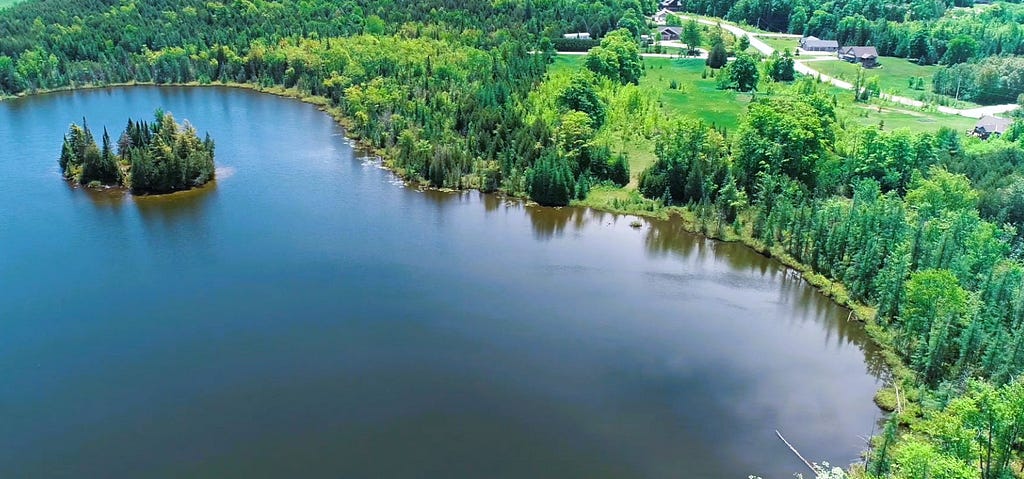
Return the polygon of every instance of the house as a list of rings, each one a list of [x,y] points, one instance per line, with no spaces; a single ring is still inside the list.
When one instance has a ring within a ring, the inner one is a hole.
[[[834,40],[822,40],[812,36],[800,38],[799,47],[803,50],[808,51],[831,52],[837,52],[839,48],[838,42]]]
[[[683,0],[662,0],[660,3],[660,9],[666,10],[673,11],[673,12],[683,10]]]
[[[677,41],[680,39],[682,32],[682,27],[673,27],[665,26],[659,28],[659,36],[662,41]]]
[[[872,46],[847,46],[839,49],[837,54],[840,59],[853,63],[859,63],[865,68],[872,68],[878,65],[878,53],[876,48]]]
[[[666,9],[662,9],[655,13],[651,18],[653,22],[658,25],[663,25],[667,22],[668,16],[674,13]]]
[[[1012,120],[993,116],[986,115],[978,121],[973,131],[974,135],[980,138],[985,139],[992,135],[1002,135],[1012,123]]]
[[[589,40],[591,37],[589,32],[578,32],[576,33],[567,33],[563,35],[563,38],[570,39],[585,39]]]

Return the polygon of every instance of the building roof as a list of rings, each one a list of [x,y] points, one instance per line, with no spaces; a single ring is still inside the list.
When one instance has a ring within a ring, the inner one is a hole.
[[[877,49],[873,46],[847,46],[839,49],[839,55],[850,55],[856,58],[877,58],[878,54]]]
[[[677,35],[681,35],[682,31],[682,27],[670,26],[664,26],[659,28],[659,33],[666,33],[664,32],[669,31]]]
[[[807,49],[814,48],[837,48],[840,46],[836,40],[822,40],[815,37],[811,36],[809,37],[805,37],[801,39],[800,44],[803,48]]]
[[[589,32],[580,32],[576,33],[567,33],[563,35],[563,38],[572,39],[590,39],[591,37]]]
[[[982,129],[987,133],[996,133],[1001,134],[1005,132],[1008,127],[1012,124],[1012,120],[1010,119],[986,115],[981,118],[977,123],[975,129]]]

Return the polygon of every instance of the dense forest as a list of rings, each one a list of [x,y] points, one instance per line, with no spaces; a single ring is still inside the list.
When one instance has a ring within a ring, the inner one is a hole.
[[[1020,122],[1000,137],[984,141],[947,128],[928,133],[851,126],[836,115],[837,96],[811,78],[793,78],[793,59],[786,54],[763,61],[745,53],[726,64],[724,43],[715,42],[713,72],[721,87],[751,92],[746,114],[735,132],[673,113],[667,119],[658,93],[640,85],[647,71],[636,39],[647,27],[637,20],[657,7],[650,0],[500,0],[489,2],[351,0],[347,1],[44,0],[27,2],[0,12],[0,91],[9,95],[63,87],[140,81],[159,83],[246,83],[308,97],[343,117],[351,134],[382,153],[398,173],[433,186],[503,191],[555,207],[586,198],[596,189],[636,188],[635,194],[608,206],[622,210],[669,211],[693,218],[706,234],[743,240],[796,266],[840,301],[854,306],[874,337],[891,354],[892,380],[878,401],[895,412],[859,474],[892,478],[1010,478],[1024,439],[1024,413],[1018,377],[1024,370],[1024,165]],[[876,45],[882,53],[946,65],[934,77],[935,90],[977,102],[1013,102],[1023,87],[1019,55],[1024,53],[1021,6],[1001,3],[975,12],[939,1],[838,1],[821,4],[805,1],[691,0],[687,9],[777,30]],[[212,178],[213,144],[159,112],[153,124],[130,121],[114,152],[107,134],[99,148],[86,124],[71,127],[61,153],[62,171],[83,183],[126,184],[136,191],[168,191]],[[550,74],[554,41],[566,32],[587,32],[597,38],[577,71]],[[631,171],[627,146],[649,144],[654,161],[640,172]],[[756,89],[770,81],[771,94]]]
[[[98,146],[92,133],[84,119],[82,125],[72,124],[62,143],[59,165],[66,179],[91,187],[122,185],[137,194],[167,193],[201,186],[214,178],[214,141],[208,136],[201,141],[194,129],[187,121],[182,125],[177,124],[171,114],[158,110],[152,124],[143,121],[137,122],[130,120],[116,142],[116,154],[107,129],[103,132],[102,147]]]
[[[0,90],[10,93],[67,86],[135,81],[162,83],[227,82],[291,88],[311,96],[324,97],[350,121],[349,129],[371,147],[386,150],[392,165],[401,172],[435,186],[505,189],[518,194],[531,193],[529,185],[562,185],[537,180],[552,176],[532,169],[541,156],[559,155],[550,124],[527,123],[523,100],[545,74],[545,57],[529,53],[538,43],[535,39],[566,30],[581,30],[604,36],[603,53],[592,67],[629,83],[642,72],[635,41],[609,33],[626,11],[653,12],[654,2],[631,0],[598,3],[510,1],[494,4],[428,1],[405,6],[392,2],[236,2],[229,4],[188,1],[63,2],[59,1],[27,2],[0,14]],[[580,174],[591,174],[576,161],[569,187],[575,195]],[[534,198],[562,198],[537,189]]]
[[[705,231],[718,235],[748,235],[755,246],[791,259],[841,286],[831,294],[854,303],[869,304],[873,335],[896,354],[895,387],[918,403],[892,416],[893,428],[878,440],[866,473],[876,477],[918,478],[923,477],[1013,477],[1010,465],[1024,435],[1024,402],[1017,379],[1024,369],[1024,252],[1021,236],[1022,186],[1020,145],[1003,139],[989,143],[965,139],[957,132],[944,128],[934,134],[862,129],[843,133],[836,120],[831,99],[823,94],[790,93],[754,102],[732,143],[711,127],[686,119],[675,124],[657,141],[657,161],[640,175],[639,192],[660,203],[691,205]],[[908,425],[914,433],[897,440],[896,424]],[[995,182],[992,171],[1011,175]]]

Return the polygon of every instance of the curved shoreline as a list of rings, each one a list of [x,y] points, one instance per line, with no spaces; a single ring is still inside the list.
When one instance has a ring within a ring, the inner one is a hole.
[[[843,284],[817,273],[809,266],[801,263],[777,247],[769,248],[748,234],[745,226],[740,234],[724,231],[722,235],[716,235],[702,228],[686,208],[666,207],[656,211],[615,208],[610,206],[586,203],[573,203],[571,207],[588,208],[617,215],[629,215],[647,219],[651,218],[677,222],[688,232],[718,241],[743,244],[764,257],[776,260],[785,266],[799,273],[802,279],[826,297],[850,311],[850,318],[861,322],[872,342],[879,347],[894,381],[899,381],[912,375],[896,352],[887,335],[875,322],[876,309],[851,298]],[[12,96],[0,97],[0,101],[40,96],[55,93],[139,86],[172,87],[211,87],[243,89],[296,100],[312,105],[332,118],[344,129],[345,136],[355,142],[356,146],[381,158],[383,166],[407,184],[438,191],[452,191],[448,189],[432,187],[409,179],[391,165],[384,151],[367,144],[359,137],[350,135],[350,121],[339,108],[331,106],[329,98],[313,95],[306,95],[296,90],[282,87],[264,87],[255,84],[231,82],[205,83],[193,82],[179,83],[126,82],[106,84],[89,84],[48,89]],[[892,410],[878,398],[893,387],[887,385],[878,391],[875,402],[882,410]],[[532,203],[527,199],[498,190],[500,194]]]
[[[715,235],[708,231],[702,231],[696,221],[686,217],[687,209],[678,207],[665,207],[656,211],[624,209],[587,203],[574,203],[569,206],[584,207],[614,214],[679,221],[687,231],[722,242],[740,242],[766,257],[776,259],[786,266],[796,270],[810,284],[841,306],[851,310],[858,321],[869,323],[875,319],[874,308],[849,298],[844,285],[816,273],[808,266],[797,261],[777,248],[769,248],[747,235],[735,234]],[[254,84],[230,82],[226,83],[202,83],[194,82],[178,83],[126,82],[100,85],[91,84],[48,89],[14,96],[0,97],[1,101],[47,95],[47,94],[139,86],[172,87],[214,87],[243,89],[301,101],[314,106],[334,119],[345,131],[345,136],[355,142],[359,148],[372,153],[383,160],[383,166],[408,184],[414,184],[422,188],[441,191],[454,191],[448,188],[432,187],[406,178],[390,164],[385,152],[366,144],[361,138],[350,135],[350,121],[337,107],[331,107],[329,98],[312,95],[305,95],[295,90],[281,87],[263,87]],[[529,203],[527,199],[498,190],[507,197],[522,199]]]

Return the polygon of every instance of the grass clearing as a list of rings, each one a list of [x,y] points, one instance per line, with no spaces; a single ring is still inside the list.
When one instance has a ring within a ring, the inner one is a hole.
[[[631,189],[635,189],[638,185],[639,178],[639,174],[653,164],[657,158],[654,152],[654,141],[653,140],[642,141],[622,142],[618,147],[617,152],[625,153],[628,157],[630,170],[630,182],[627,186]]]
[[[645,64],[647,68],[646,74],[640,81],[640,86],[651,86],[662,92],[661,105],[667,116],[680,114],[697,118],[707,123],[733,130],[738,126],[740,117],[752,96],[728,90],[718,90],[715,79],[709,74],[706,79],[701,77],[706,68],[705,61],[700,59],[645,58]],[[678,89],[670,89],[673,80],[678,84]]]
[[[756,37],[760,40],[774,49],[780,52],[780,54],[787,49],[792,53],[794,53],[799,45],[798,39],[777,37],[763,36],[765,37]]]
[[[883,92],[892,93],[903,96],[914,97],[922,92],[932,92],[931,78],[939,67],[935,66],[921,66],[900,58],[886,57],[880,57],[879,62],[880,67],[864,70],[864,77],[869,78],[873,76],[877,76]],[[806,64],[822,73],[847,82],[853,83],[861,67],[857,64],[847,62],[835,59],[810,62]],[[911,78],[915,79],[922,78],[924,90],[912,89],[907,82]]]
[[[851,101],[837,109],[837,115],[841,122],[852,123],[864,126],[876,126],[883,125],[883,130],[887,131],[904,128],[916,132],[937,130],[942,127],[948,127],[960,131],[965,131],[972,128],[977,121],[976,119],[933,112],[917,111],[897,105],[891,105],[880,103],[871,104],[855,103]]]
[[[736,129],[751,98],[750,94],[718,89],[714,77],[700,78],[705,67],[704,60],[695,59],[645,58],[646,74],[640,81],[641,86],[651,86],[662,92],[661,101],[666,117],[678,114],[694,117],[732,131]],[[945,126],[963,131],[973,127],[976,120],[970,118],[927,111],[918,111],[910,107],[876,102],[872,104],[853,103],[851,91],[832,87],[830,93],[838,98],[837,115],[846,121],[865,126],[877,126],[882,121],[885,130],[908,128],[916,131],[935,130]],[[922,67],[905,60],[885,57],[886,67],[870,70],[871,74],[888,70],[890,78],[903,75],[904,81],[908,73],[934,71],[937,67]],[[552,66],[552,70],[580,68],[583,64],[583,56],[559,55]],[[858,66],[837,60],[810,62],[815,68],[824,64],[837,65],[855,73]],[[679,90],[673,90],[669,88],[672,80],[676,80]],[[885,84],[880,74],[880,83]]]
[[[550,75],[553,75],[565,71],[572,71],[584,66],[585,55],[579,55],[559,54],[554,56],[554,61],[549,66],[548,71]]]
[[[713,22],[716,24],[737,26],[748,32],[756,33],[762,33],[766,34],[771,33],[778,33],[759,28],[756,26],[748,25],[744,22],[738,23],[726,20],[719,17],[714,17],[684,12],[678,12],[679,17],[680,16],[699,19]]]
[[[646,73],[640,80],[640,87],[651,89],[658,94],[658,107],[666,121],[676,116],[692,117],[724,129],[729,135],[736,131],[752,98],[770,96],[774,92],[786,89],[787,85],[762,82],[759,92],[753,95],[729,90],[718,90],[715,78],[709,74],[706,79],[701,77],[707,67],[702,59],[644,58]],[[871,103],[853,102],[853,92],[828,85],[826,93],[836,98],[836,112],[841,129],[849,126],[880,127],[887,131],[904,128],[914,131],[934,131],[947,126],[962,132],[971,128],[977,120],[930,111],[920,111],[913,108],[875,100]],[[629,158],[632,181],[626,189],[635,189],[638,174],[655,161],[653,140],[624,140],[615,133],[605,137],[615,153],[626,153]],[[573,70],[583,67],[585,57],[581,55],[558,55],[549,70],[553,74]],[[847,62],[814,62],[815,63],[832,63],[855,67]],[[673,81],[678,85],[676,89],[670,88]]]
[[[865,78],[878,77],[882,92],[919,100],[926,101],[925,95],[933,95],[932,82],[932,77],[941,67],[937,65],[921,66],[906,59],[893,57],[879,57],[879,67],[864,70]],[[860,69],[859,65],[836,59],[806,62],[808,66],[824,74],[853,84]],[[947,97],[951,105],[960,108],[972,108],[980,106],[969,102],[955,102],[952,98]],[[920,79],[923,89],[919,90],[908,85],[910,79]]]

